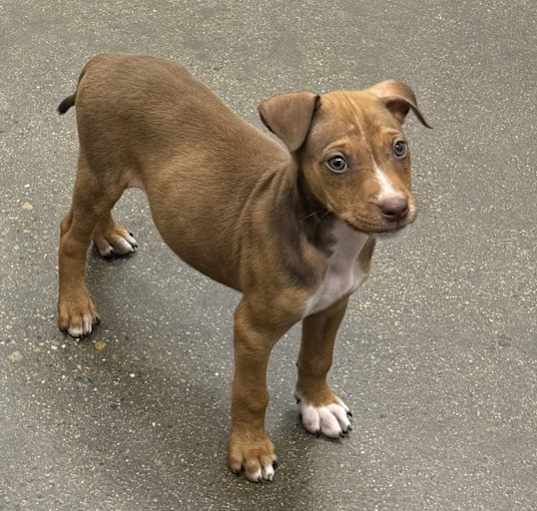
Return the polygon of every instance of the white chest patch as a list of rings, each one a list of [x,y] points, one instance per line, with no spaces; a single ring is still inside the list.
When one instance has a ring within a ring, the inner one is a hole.
[[[338,221],[333,228],[332,235],[335,239],[335,244],[331,247],[332,253],[328,259],[328,266],[323,279],[313,296],[307,300],[303,317],[316,313],[327,308],[344,296],[354,292],[363,282],[367,276],[358,263],[357,259],[360,252],[369,238],[367,234],[358,232],[343,222]]]

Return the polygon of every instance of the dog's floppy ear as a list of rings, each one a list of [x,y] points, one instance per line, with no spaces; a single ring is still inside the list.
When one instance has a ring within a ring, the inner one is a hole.
[[[394,80],[387,80],[370,87],[367,91],[373,94],[382,100],[386,106],[399,121],[402,125],[410,108],[422,124],[427,127],[432,129],[425,119],[418,107],[415,95],[411,88],[403,82]]]
[[[320,96],[308,91],[303,91],[282,95],[278,95],[262,102],[258,106],[258,111],[261,119],[265,126],[276,135],[284,142],[291,152],[298,150],[304,142],[310,129],[313,118]]]

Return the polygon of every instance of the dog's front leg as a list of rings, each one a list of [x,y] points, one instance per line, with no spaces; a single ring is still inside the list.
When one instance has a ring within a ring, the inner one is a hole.
[[[296,395],[303,424],[307,431],[316,434],[323,434],[329,437],[336,438],[348,432],[351,428],[349,419],[350,413],[346,405],[333,392],[327,382],[327,375],[332,365],[333,353],[337,331],[345,313],[348,299],[344,298],[325,310],[304,318],[301,346],[298,363],[298,379],[296,389]]]
[[[250,481],[272,480],[276,463],[276,457],[273,445],[264,428],[265,414],[268,403],[267,378],[267,368],[270,354],[274,345],[287,329],[281,326],[275,326],[265,317],[258,317],[246,301],[242,301],[236,310],[234,329],[234,354],[235,364],[232,391],[232,427],[229,443],[229,466],[236,474],[242,470]]]

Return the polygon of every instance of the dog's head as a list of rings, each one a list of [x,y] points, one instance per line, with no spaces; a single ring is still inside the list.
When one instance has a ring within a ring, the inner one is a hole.
[[[408,142],[402,130],[402,125],[409,110],[413,111],[422,124],[429,127],[418,108],[414,94],[408,86],[399,81],[385,81],[363,91],[336,91],[320,96],[307,91],[272,97],[259,105],[259,114],[265,125],[282,140],[298,160],[307,185],[320,203],[328,210],[357,230],[369,233],[393,232],[413,222],[416,216],[415,201],[411,192],[411,168]]]

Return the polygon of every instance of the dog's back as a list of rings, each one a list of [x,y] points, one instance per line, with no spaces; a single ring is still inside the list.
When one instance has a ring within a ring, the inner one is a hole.
[[[157,227],[163,237],[184,260],[215,279],[230,285],[237,281],[236,269],[227,264],[220,275],[214,260],[216,256],[221,261],[233,260],[237,247],[233,241],[240,230],[236,224],[241,221],[241,212],[262,174],[273,172],[291,159],[288,151],[274,140],[239,117],[203,84],[194,79],[186,69],[176,64],[153,57],[104,53],[91,59],[82,71],[75,94],[65,99],[58,108],[61,114],[75,104],[81,152],[90,170],[105,189],[136,187],[144,189],[148,196]],[[177,231],[183,232],[179,240],[176,235]],[[212,246],[213,250],[207,252],[206,246]]]
[[[96,157],[103,152],[110,156],[110,148],[116,148],[117,152],[128,152],[130,157],[145,165],[147,158],[162,157],[172,158],[200,146],[200,141],[211,141],[203,145],[205,153],[210,148],[212,153],[225,153],[228,161],[236,155],[241,162],[250,159],[248,152],[255,146],[255,154],[264,149],[272,152],[279,146],[235,114],[214,94],[203,84],[194,79],[186,69],[176,64],[152,57],[115,54],[105,54],[94,57],[86,64],[74,98],[66,98],[59,108],[66,111],[72,103],[76,103],[80,143],[88,152]],[[235,147],[238,154],[232,154]]]

